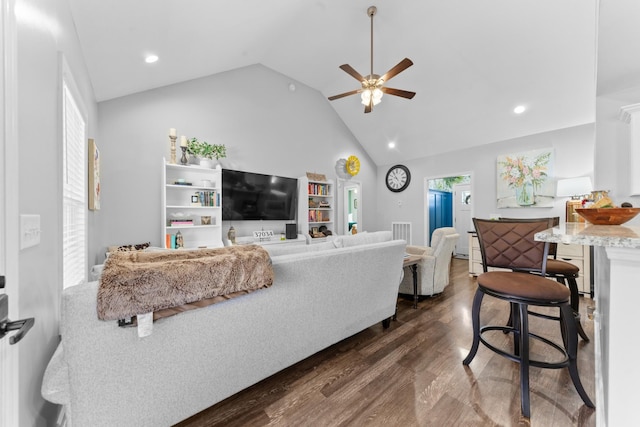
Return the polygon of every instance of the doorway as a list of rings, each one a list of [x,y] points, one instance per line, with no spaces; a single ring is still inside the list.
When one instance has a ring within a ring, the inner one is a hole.
[[[18,85],[17,70],[17,30],[14,0],[0,0],[0,47],[4,66],[0,68],[0,140],[0,150],[3,154],[0,158],[0,276],[5,277],[4,288],[0,288],[0,293],[6,293],[9,297],[9,319],[19,319],[18,303],[19,227],[18,219],[19,215],[18,182],[19,172],[17,143],[17,89]],[[0,342],[0,397],[0,425],[19,425],[18,406],[20,394],[18,384],[19,360],[17,348],[9,345],[9,340],[6,335]]]
[[[449,226],[455,227],[460,235],[454,252],[455,256],[463,258],[468,257],[469,252],[467,231],[471,230],[472,204],[472,195],[471,173],[466,172],[449,176],[426,178],[425,185],[426,190],[425,199],[425,241],[430,245],[432,233],[437,228]]]
[[[360,229],[359,222],[361,222],[360,208],[362,204],[361,196],[362,198],[361,184],[358,182],[345,182],[343,189],[343,220],[342,229],[344,234],[349,234],[353,232],[353,226],[356,230]]]

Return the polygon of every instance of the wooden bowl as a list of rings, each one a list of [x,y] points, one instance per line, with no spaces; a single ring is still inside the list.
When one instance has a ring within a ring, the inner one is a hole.
[[[640,208],[578,208],[574,210],[588,222],[595,225],[620,225],[634,218],[640,212]]]

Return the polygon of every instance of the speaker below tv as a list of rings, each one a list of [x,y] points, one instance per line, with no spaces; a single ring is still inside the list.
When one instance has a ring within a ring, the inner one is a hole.
[[[292,224],[288,223],[287,225],[286,223],[286,239],[297,239],[297,224]]]

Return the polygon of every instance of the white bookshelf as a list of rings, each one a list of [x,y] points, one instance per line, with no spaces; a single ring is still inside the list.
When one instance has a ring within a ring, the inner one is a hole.
[[[175,235],[178,231],[183,235],[184,248],[191,249],[204,247],[209,248],[222,247],[222,171],[218,169],[205,168],[197,165],[190,165],[170,164],[163,158],[162,177],[162,190],[161,239],[162,245],[166,246],[166,235]],[[191,224],[172,224],[172,221],[186,221],[191,220]],[[211,217],[210,224],[203,224],[202,217]],[[192,196],[198,196],[196,202],[192,205]]]
[[[322,181],[317,181],[311,180],[306,176],[298,178],[298,190],[299,194],[298,209],[298,222],[299,232],[308,235],[313,227],[319,228],[324,225],[335,234],[335,200],[334,195],[335,187],[332,180]],[[320,241],[325,239],[317,238],[310,241]]]

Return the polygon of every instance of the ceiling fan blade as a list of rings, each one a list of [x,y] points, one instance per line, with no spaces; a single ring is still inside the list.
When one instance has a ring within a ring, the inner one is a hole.
[[[408,58],[404,58],[404,59],[382,76],[381,75],[380,80],[387,81],[404,70],[413,65],[413,62]]]
[[[359,81],[359,82],[363,82],[365,80],[364,77],[348,64],[344,64],[339,67],[341,69]]]
[[[392,95],[399,96],[404,98],[411,99],[415,96],[416,93],[414,92],[397,89],[392,88],[388,88],[383,86],[383,87],[379,88],[383,91],[381,92]]]
[[[357,89],[359,90],[355,90],[343,93],[329,97],[328,98],[330,101],[335,100],[344,97],[356,94],[362,92],[362,89]]]

